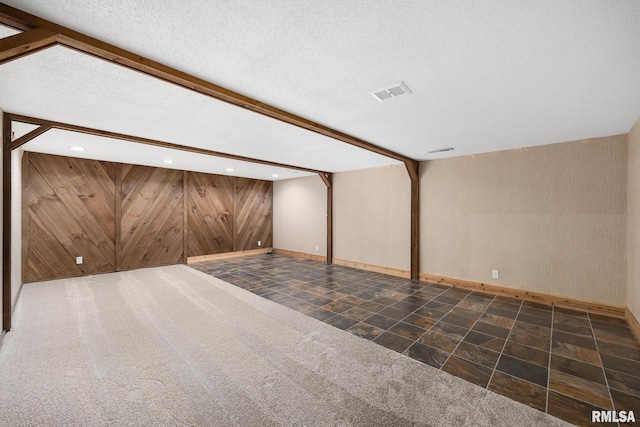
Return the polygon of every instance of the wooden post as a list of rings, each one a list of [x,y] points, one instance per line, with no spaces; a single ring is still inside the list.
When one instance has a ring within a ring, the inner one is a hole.
[[[10,117],[5,113],[3,116],[3,134],[2,161],[3,169],[2,173],[3,177],[3,225],[2,248],[3,269],[2,280],[2,309],[3,329],[8,332],[11,328],[11,308],[12,304],[11,291],[11,208],[11,151],[10,147],[12,130],[12,125]]]

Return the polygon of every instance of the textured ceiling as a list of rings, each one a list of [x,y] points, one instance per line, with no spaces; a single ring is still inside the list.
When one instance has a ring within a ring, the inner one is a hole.
[[[640,2],[635,0],[605,1],[601,0],[483,1],[322,1],[173,1],[59,0],[54,3],[24,0],[5,3],[132,51],[259,100],[416,159],[438,158],[626,133],[640,116]],[[389,160],[324,138],[194,94],[62,48],[55,48],[0,66],[0,107],[8,111],[245,155],[331,171],[338,171],[389,164]],[[379,103],[367,92],[403,80],[414,93]],[[427,152],[450,145],[456,151],[434,155]]]

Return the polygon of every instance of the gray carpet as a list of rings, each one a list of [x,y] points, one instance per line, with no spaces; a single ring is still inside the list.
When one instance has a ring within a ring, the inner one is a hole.
[[[184,266],[172,266],[24,285],[14,320],[14,329],[5,336],[0,352],[0,424],[4,426],[65,425],[225,425],[352,425],[375,426],[428,425],[505,425],[566,425],[562,421],[323,323]]]

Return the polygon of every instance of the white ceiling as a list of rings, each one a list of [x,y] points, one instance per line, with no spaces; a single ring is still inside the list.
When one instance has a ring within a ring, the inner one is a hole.
[[[357,1],[353,0],[299,1],[171,1],[61,0],[50,2],[9,0],[5,3],[354,136],[419,160],[477,153],[626,133],[640,116],[640,2],[635,0],[445,1]],[[56,47],[0,66],[0,106],[6,111],[323,170],[334,172],[395,163],[388,159],[199,95],[62,47]],[[404,80],[414,93],[380,103],[367,92]],[[433,155],[428,151],[451,146],[456,151]]]

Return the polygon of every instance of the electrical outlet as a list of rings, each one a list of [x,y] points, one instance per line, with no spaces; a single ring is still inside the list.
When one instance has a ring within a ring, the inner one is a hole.
[[[258,241],[257,244],[259,248],[261,245],[261,241]]]
[[[499,270],[492,270],[492,278],[497,279],[499,278]]]
[[[317,253],[318,251],[319,253],[319,245],[316,245],[315,249]]]
[[[83,264],[83,258],[82,256],[78,256],[77,258],[76,256],[76,264],[78,265]]]

